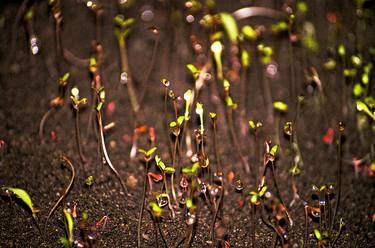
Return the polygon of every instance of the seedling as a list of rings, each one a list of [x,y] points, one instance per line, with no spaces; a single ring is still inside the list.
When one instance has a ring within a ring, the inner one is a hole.
[[[73,165],[69,158],[63,155],[61,158],[61,160],[67,164],[68,164],[69,168],[71,172],[71,178],[68,185],[65,189],[64,192],[57,201],[51,209],[52,210],[50,210],[45,222],[44,228],[45,230],[48,222],[48,221],[56,209],[63,199],[65,199],[68,194],[70,191],[73,185],[75,178],[76,175],[74,166]]]
[[[71,91],[71,95],[70,98],[72,102],[73,107],[75,110],[75,124],[76,138],[77,146],[82,164],[84,165],[88,162],[83,152],[81,138],[79,113],[81,106],[87,104],[87,98],[81,98],[79,94],[79,90],[77,87],[73,87]]]
[[[255,235],[256,231],[255,218],[255,208],[260,205],[263,198],[266,192],[267,192],[268,186],[264,185],[256,192],[257,191],[252,191],[249,193],[250,197],[251,211],[252,229],[252,247],[254,248],[255,246]]]
[[[49,0],[49,5],[51,9],[51,13],[54,19],[55,27],[55,34],[56,54],[56,63],[57,71],[60,72],[61,70],[61,65],[60,61],[63,57],[63,53],[61,37],[61,25],[63,20],[63,16],[62,14],[60,0]]]
[[[70,247],[69,248],[73,247],[74,239],[73,233],[74,227],[73,218],[70,212],[66,209],[64,209],[66,235],[59,238],[58,242],[66,247]]]
[[[147,188],[147,182],[148,168],[149,162],[152,158],[153,153],[157,150],[157,147],[154,147],[148,150],[138,149],[138,152],[142,153],[144,157],[143,158],[145,162],[145,163],[144,184],[142,197],[141,206],[139,214],[138,226],[137,235],[138,247],[141,247],[141,226],[143,215],[145,200]]]
[[[130,26],[136,21],[132,18],[126,19],[121,15],[117,15],[114,19],[114,22],[116,26],[115,30],[115,34],[118,42],[120,53],[121,68],[120,81],[121,85],[127,85],[128,93],[133,112],[136,116],[140,108],[132,77],[130,70],[126,46],[126,39],[129,35],[130,31]]]
[[[173,167],[169,167],[164,164],[164,163],[158,155],[155,156],[155,161],[157,165],[161,171],[163,175],[163,188],[165,188],[165,193],[167,197],[168,195],[168,208],[170,209],[173,219],[175,216],[175,214],[172,206],[169,199],[169,193],[167,179],[167,174],[171,174],[175,173],[175,169]]]
[[[214,59],[216,64],[217,70],[217,76],[218,80],[223,80],[223,67],[222,63],[221,56],[223,50],[223,46],[221,42],[219,41],[214,41],[211,46],[211,51],[212,51],[214,55]]]
[[[128,195],[128,191],[127,188],[120,175],[112,163],[107,152],[106,145],[105,146],[104,132],[102,120],[102,108],[104,104],[105,100],[105,91],[103,87],[101,87],[97,92],[97,104],[96,108],[97,116],[97,120],[99,128],[100,140],[102,151],[104,155],[104,160],[118,179],[125,194]]]
[[[229,39],[232,44],[237,44],[237,41],[239,33],[236,21],[231,14],[222,12],[224,13],[222,13],[217,14],[217,15],[221,22],[227,34]]]
[[[36,208],[34,208],[33,203],[29,195],[25,190],[18,188],[6,187],[2,187],[1,189],[6,192],[7,195],[14,195],[21,200],[23,204],[25,204],[28,209],[32,215],[34,221],[37,227],[40,234],[41,235],[42,235],[37,214],[40,210]]]
[[[57,97],[53,98],[50,102],[50,108],[43,116],[40,122],[39,127],[39,137],[41,141],[42,145],[44,142],[44,127],[50,115],[54,112],[59,108],[63,106],[65,102],[65,100],[64,100],[70,74],[69,73],[65,73],[62,77],[59,78],[59,83],[58,81],[59,87],[59,92]]]
[[[161,236],[165,246],[168,248],[167,242],[161,228],[160,223],[160,219],[163,212],[163,210],[156,202],[152,202],[150,203],[149,204],[149,210],[152,216],[153,221],[154,225],[156,225]],[[156,247],[158,247],[158,244],[157,231],[155,232],[156,236]]]

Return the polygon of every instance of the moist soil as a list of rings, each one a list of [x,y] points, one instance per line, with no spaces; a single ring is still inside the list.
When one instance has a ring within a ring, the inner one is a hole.
[[[3,191],[0,200],[0,247],[63,247],[57,241],[65,232],[63,208],[76,209],[77,216],[74,220],[74,238],[80,240],[79,222],[85,210],[88,215],[88,225],[97,228],[91,233],[96,247],[136,247],[138,215],[142,197],[144,166],[141,154],[130,160],[134,128],[144,125],[155,128],[157,153],[168,164],[172,164],[169,152],[170,140],[164,124],[174,119],[172,102],[168,99],[167,118],[164,113],[164,87],[160,82],[162,78],[168,79],[176,96],[182,96],[187,89],[194,87],[194,78],[185,66],[190,63],[201,65],[207,60],[207,56],[195,54],[191,42],[192,34],[200,39],[204,55],[209,49],[206,32],[199,23],[203,12],[196,13],[192,25],[184,20],[189,11],[178,1],[138,1],[128,8],[120,8],[116,1],[102,1],[103,14],[100,39],[104,49],[104,60],[101,66],[102,81],[106,91],[106,100],[103,112],[104,124],[115,122],[115,127],[105,132],[106,145],[112,162],[127,185],[128,195],[123,191],[117,178],[103,161],[97,135],[97,125],[89,125],[92,97],[90,74],[87,67],[77,65],[56,56],[54,23],[47,1],[34,1],[34,29],[39,39],[39,54],[32,55],[29,47],[27,29],[22,19],[14,25],[22,1],[1,1],[0,6],[0,54],[1,60],[0,107],[0,186],[22,188],[28,192],[38,213],[43,235],[40,235],[28,209],[14,197],[9,198]],[[299,43],[295,43],[291,54],[287,35],[264,34],[264,41],[273,47],[277,73],[271,77],[266,75],[255,50],[256,44],[248,45],[252,61],[245,81],[230,75],[229,52],[230,44],[224,36],[224,64],[225,76],[232,77],[231,96],[240,106],[233,111],[234,128],[243,156],[249,161],[251,173],[245,172],[236,150],[232,144],[225,114],[223,88],[212,69],[197,99],[204,104],[205,140],[210,170],[205,169],[206,177],[218,169],[214,148],[212,123],[207,113],[216,111],[218,126],[218,151],[224,171],[225,193],[216,223],[214,240],[209,236],[214,214],[202,193],[194,198],[198,210],[190,247],[224,247],[223,239],[231,247],[251,247],[253,228],[249,192],[256,191],[256,173],[262,166],[264,141],[277,139],[275,124],[279,118],[280,148],[276,156],[275,176],[283,199],[293,221],[293,226],[284,223],[288,247],[301,247],[305,233],[305,204],[319,206],[311,186],[333,183],[332,207],[337,202],[338,128],[340,120],[345,123],[342,151],[342,179],[341,198],[331,237],[336,238],[341,217],[346,224],[333,247],[374,247],[374,178],[363,164],[356,173],[351,159],[368,155],[375,141],[369,126],[359,133],[357,126],[357,113],[351,96],[352,82],[344,82],[341,67],[334,72],[325,71],[322,65],[329,54],[327,47],[343,43],[353,54],[356,42],[361,42],[364,58],[369,47],[374,45],[373,16],[369,18],[367,31],[355,31],[356,16],[354,1],[308,1],[309,9],[305,19],[315,25],[316,36],[320,49],[318,53],[311,53]],[[63,23],[62,28],[62,45],[78,58],[87,60],[93,53],[93,42],[96,38],[95,14],[81,1],[68,0],[62,2]],[[113,17],[118,13],[137,19],[126,42],[131,73],[141,102],[141,111],[136,121],[131,107],[126,85],[120,84],[120,62],[118,45],[114,33]],[[256,207],[255,230],[255,247],[280,246],[275,231],[262,221],[261,213],[273,222],[272,208],[280,202],[269,170],[266,182],[272,195],[264,201],[265,211],[262,206]],[[182,205],[176,210],[176,217],[172,218],[166,207],[159,222],[169,247],[189,247],[181,242],[187,233],[186,210]],[[288,206],[292,200],[291,152],[289,140],[283,133],[283,123],[293,121],[303,162],[296,183],[300,197],[292,207]],[[62,71],[70,73],[68,92],[64,106],[54,111],[46,121],[43,144],[39,136],[39,123],[49,107],[50,100],[58,94],[58,70],[55,64],[60,64]],[[87,164],[82,165],[77,148],[75,126],[75,113],[68,96],[73,85],[80,88],[80,96],[88,98],[89,103],[80,110],[80,127]],[[232,12],[247,5],[281,9],[282,1],[233,1],[217,1],[216,12]],[[153,198],[147,195],[142,227],[142,247],[156,247],[155,227],[147,206]],[[62,155],[69,157],[77,171],[73,187],[44,226],[49,211],[64,191],[71,177],[70,169],[60,159]],[[282,101],[289,105],[288,112],[268,116],[265,86],[268,82],[272,101]],[[291,61],[295,71],[296,93],[305,96],[298,115],[295,119],[297,109],[290,90]],[[324,92],[322,93],[306,80],[304,70],[313,66],[317,69]],[[269,30],[274,18],[255,17],[239,21],[238,25],[262,25]],[[327,13],[335,13],[340,23],[340,31],[332,39],[331,26],[326,19]],[[250,119],[262,122],[256,142],[246,122]],[[147,134],[140,134],[138,148],[150,148]],[[310,216],[308,220],[309,234],[319,227],[318,221]],[[183,147],[179,167],[191,167]],[[143,22],[140,15],[147,9],[153,10],[153,19]],[[193,110],[190,131],[199,127],[199,120]],[[323,139],[330,127],[334,132],[332,142],[325,143]],[[317,246],[316,237],[309,235],[305,248]],[[243,191],[236,190],[231,174],[243,184]],[[180,99],[177,103],[178,111],[183,115],[184,101]],[[84,181],[90,174],[95,180],[90,187]],[[160,29],[158,37],[149,30],[152,25]],[[161,173],[152,160],[149,171]],[[157,38],[159,40],[153,64],[152,56]],[[162,183],[156,183],[153,191],[162,190]],[[158,233],[158,247],[165,246]],[[105,215],[108,219],[102,226],[99,222]],[[373,13],[373,5],[367,8]]]

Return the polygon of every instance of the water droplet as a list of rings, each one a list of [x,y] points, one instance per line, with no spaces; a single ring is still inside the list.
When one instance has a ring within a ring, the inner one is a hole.
[[[120,75],[120,83],[123,85],[127,84],[128,80],[128,74],[126,72],[122,72]]]

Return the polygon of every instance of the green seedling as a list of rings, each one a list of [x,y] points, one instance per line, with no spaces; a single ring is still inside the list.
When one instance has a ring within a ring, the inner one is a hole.
[[[65,222],[66,232],[66,236],[63,236],[59,238],[58,242],[66,247],[70,247],[69,248],[73,247],[74,239],[73,233],[74,227],[73,218],[70,212],[66,209],[64,209]]]
[[[213,135],[213,139],[215,155],[216,165],[216,170],[218,173],[218,171],[222,172],[223,170],[219,153],[217,137],[217,114],[213,112],[210,112],[209,114],[211,121],[212,119]]]
[[[165,192],[168,197],[168,208],[170,209],[173,219],[175,216],[175,214],[172,206],[169,200],[169,193],[167,179],[167,174],[171,174],[175,173],[175,169],[173,167],[169,167],[164,164],[164,163],[158,155],[155,156],[155,161],[158,167],[161,171],[163,175],[163,188],[165,188]]]
[[[21,200],[23,204],[27,207],[31,214],[40,234],[41,235],[42,235],[37,214],[40,210],[34,207],[33,203],[28,193],[24,190],[19,188],[7,187],[2,187],[1,189],[4,191],[9,195],[14,195]],[[10,193],[10,194],[8,193],[9,191]]]
[[[73,185],[75,178],[76,175],[74,166],[73,165],[69,158],[65,156],[62,156],[61,159],[64,163],[68,164],[69,168],[71,172],[71,178],[68,185],[65,189],[63,193],[57,201],[50,210],[45,222],[45,226],[44,228],[46,231],[46,228],[48,221],[56,209],[63,199],[65,199],[68,194],[70,191]]]
[[[137,236],[138,247],[141,247],[141,226],[143,215],[145,201],[147,188],[147,179],[149,162],[152,158],[153,153],[157,150],[157,147],[154,147],[148,150],[138,149],[138,153],[139,152],[143,154],[143,158],[145,162],[145,167],[143,192],[142,197],[141,205],[139,215],[138,225]]]
[[[264,198],[266,191],[267,193],[268,186],[264,185],[256,192],[257,191],[253,191],[249,192],[250,197],[251,211],[252,229],[251,237],[252,239],[252,247],[254,248],[256,243],[255,242],[256,227],[255,220],[255,212],[256,206],[258,206],[260,205],[263,198]]]
[[[168,247],[166,239],[162,231],[160,224],[160,219],[162,215],[163,211],[163,210],[156,202],[153,202],[149,203],[149,210],[151,214],[153,221],[154,225],[156,225],[160,234],[161,237],[164,243],[165,247]],[[158,239],[157,230],[156,232],[155,230],[156,242],[156,247],[158,247]],[[156,230],[156,228],[154,229]]]
[[[189,198],[186,201],[186,207],[188,211],[186,215],[186,219],[185,221],[187,225],[185,233],[184,242],[185,240],[184,245],[183,247],[186,248],[190,247],[192,240],[193,236],[193,232],[194,228],[197,218],[196,219],[197,206],[194,204],[193,199]]]
[[[70,76],[70,74],[69,73],[65,73],[62,77],[59,78],[58,82],[59,88],[58,92],[59,92],[57,97],[53,98],[50,102],[50,108],[43,116],[40,122],[39,127],[39,137],[41,141],[42,145],[44,142],[44,127],[50,115],[54,112],[59,108],[63,106],[65,102],[64,100],[68,84],[68,80]]]
[[[87,98],[81,98],[79,94],[79,90],[77,87],[73,87],[71,91],[71,95],[70,97],[73,107],[75,110],[75,124],[76,138],[77,146],[82,164],[84,165],[88,162],[84,154],[82,146],[80,128],[80,120],[79,116],[80,108],[88,102]]]
[[[237,40],[239,35],[239,33],[236,21],[231,14],[227,13],[220,13],[217,15],[221,22],[227,34],[229,39],[232,44],[237,44]]]
[[[136,20],[132,18],[126,19],[121,15],[117,15],[114,19],[114,22],[116,26],[115,30],[115,34],[118,42],[120,53],[121,68],[120,81],[121,85],[127,85],[128,93],[133,112],[137,114],[140,108],[132,77],[130,70],[127,52],[126,45],[126,39],[129,35],[130,31],[130,27]]]
[[[94,183],[94,178],[91,174],[90,176],[86,177],[85,182],[86,186],[87,185],[90,189]]]
[[[97,116],[97,121],[99,128],[100,141],[101,145],[102,152],[104,155],[104,159],[103,161],[107,164],[118,179],[125,194],[128,195],[128,190],[119,173],[112,163],[107,152],[106,145],[105,146],[104,130],[102,120],[102,108],[104,104],[105,100],[105,91],[104,87],[101,87],[97,92],[97,104],[96,108]]]
[[[218,80],[223,80],[223,66],[221,58],[222,53],[223,49],[223,46],[221,42],[217,40],[218,41],[214,41],[211,46],[211,50],[214,55],[214,59],[216,64],[217,70],[217,76]]]
[[[375,111],[374,113],[370,111],[370,110],[367,104],[359,100],[357,100],[356,103],[356,107],[359,112],[363,112],[365,113],[371,118],[375,121]]]
[[[251,41],[255,41],[258,37],[258,33],[249,25],[244,25],[242,28],[241,33],[243,36],[245,38]]]

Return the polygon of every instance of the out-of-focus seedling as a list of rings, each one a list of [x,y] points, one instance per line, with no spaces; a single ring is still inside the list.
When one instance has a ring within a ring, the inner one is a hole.
[[[223,80],[223,66],[221,58],[222,53],[223,49],[223,46],[221,42],[219,41],[214,41],[211,46],[211,50],[214,55],[214,59],[216,64],[217,76],[218,80]]]
[[[59,79],[58,85],[59,84],[58,96],[54,98],[50,101],[50,108],[43,116],[40,122],[39,127],[39,137],[41,141],[42,145],[44,142],[44,127],[50,115],[54,112],[59,108],[63,106],[65,102],[64,97],[65,99],[65,94],[67,89],[68,81],[70,74],[66,73],[61,77]]]
[[[132,77],[130,70],[127,52],[126,45],[126,39],[129,35],[130,31],[130,27],[136,20],[132,18],[125,19],[122,15],[118,15],[114,17],[114,22],[116,26],[115,31],[115,35],[116,35],[120,51],[121,70],[120,79],[120,83],[123,85],[127,85],[128,93],[133,112],[136,114],[138,113],[140,107],[135,89]]]

